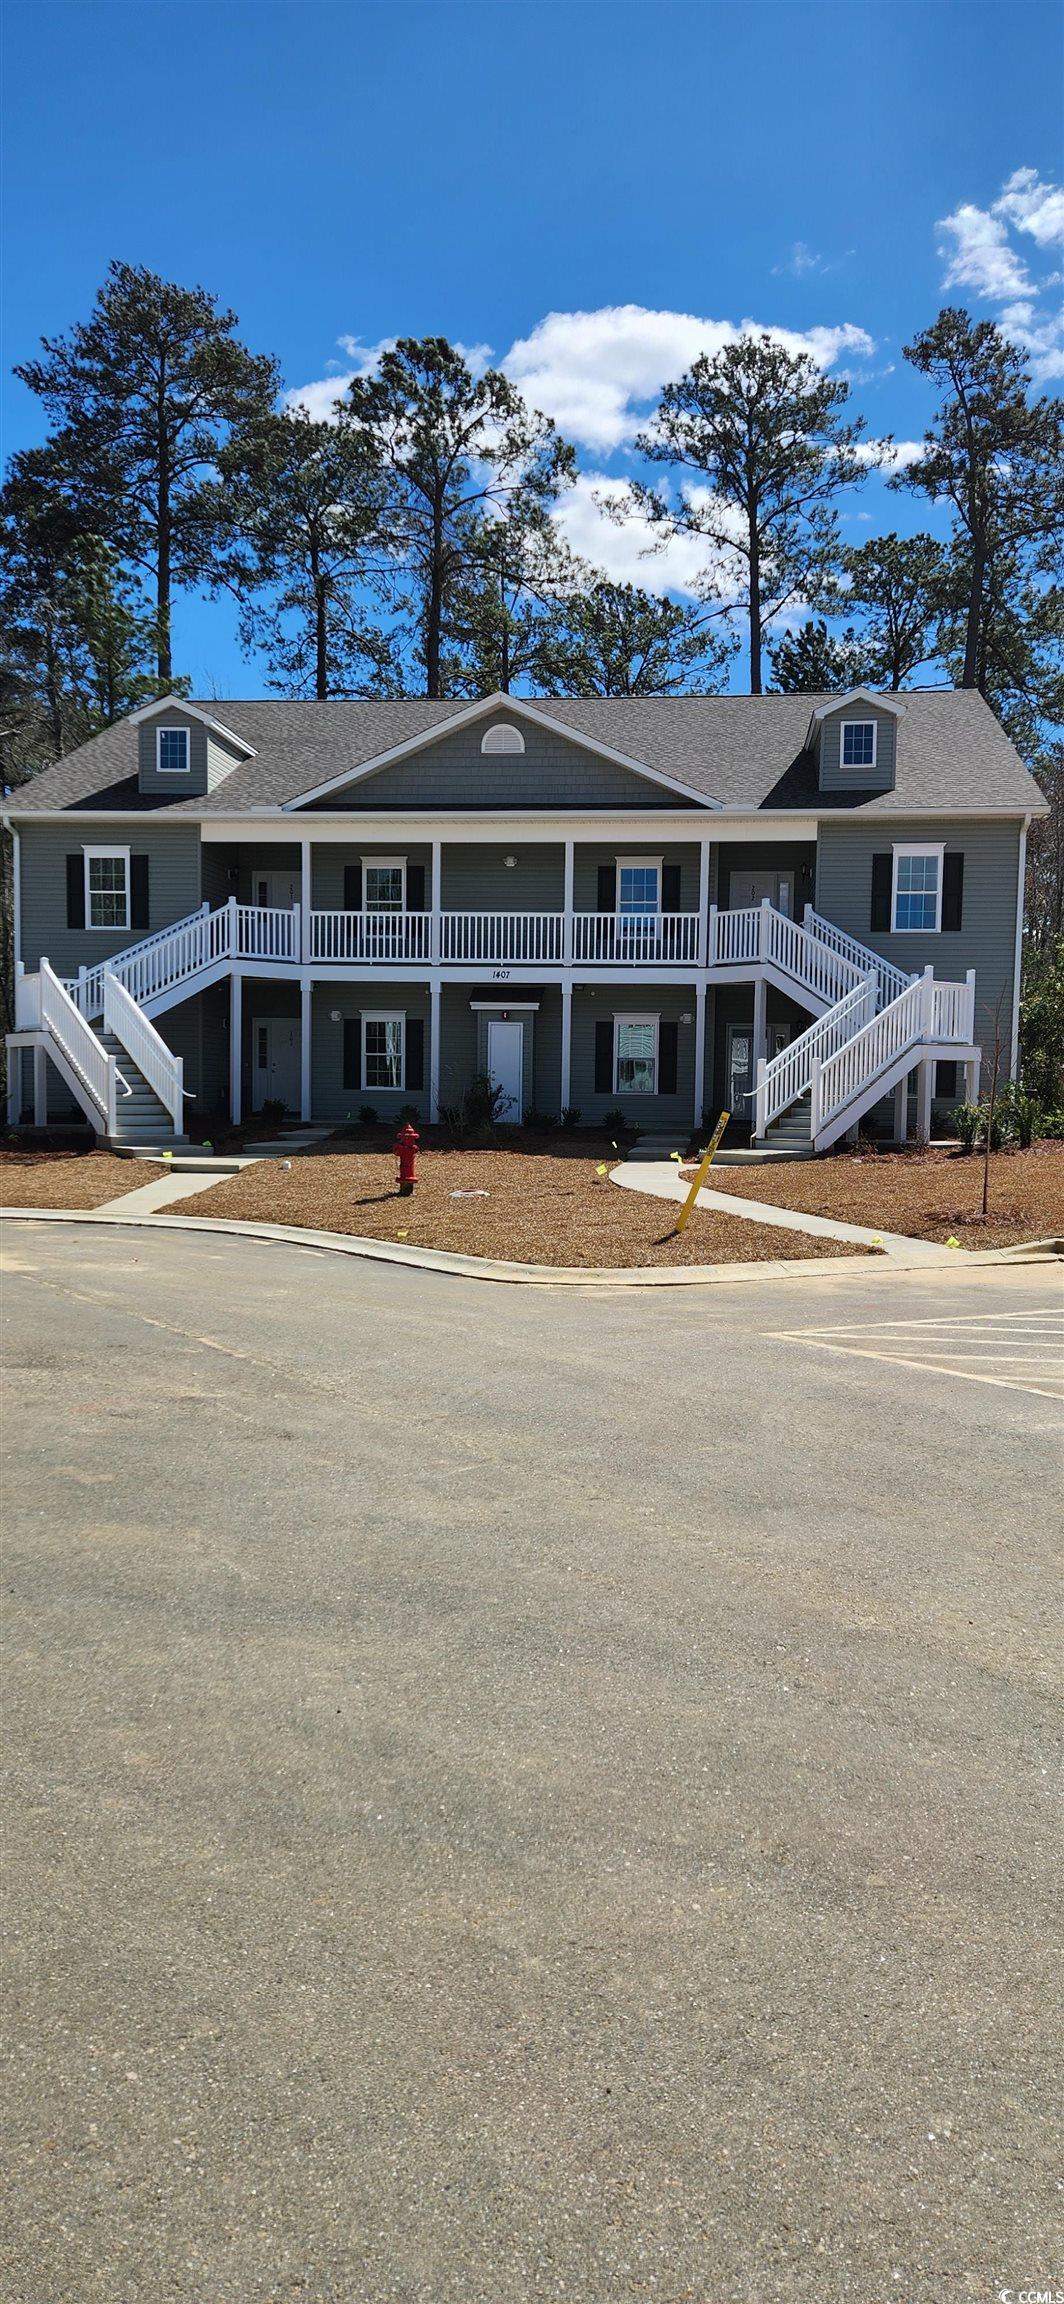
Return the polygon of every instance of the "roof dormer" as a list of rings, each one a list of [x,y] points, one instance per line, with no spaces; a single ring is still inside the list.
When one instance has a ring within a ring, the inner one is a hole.
[[[173,696],[155,701],[129,717],[138,732],[138,786],[141,793],[174,800],[203,796],[246,759],[254,756],[254,748],[196,705],[182,698]]]
[[[899,722],[905,709],[894,697],[877,694],[863,687],[826,700],[813,709],[806,742],[817,761],[820,790],[882,792],[894,789]]]

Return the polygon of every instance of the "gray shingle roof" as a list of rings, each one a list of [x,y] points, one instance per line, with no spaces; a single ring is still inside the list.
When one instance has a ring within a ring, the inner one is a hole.
[[[973,691],[926,690],[903,694],[895,790],[886,794],[819,792],[813,760],[804,749],[812,709],[829,698],[798,696],[535,700],[536,709],[570,730],[676,779],[693,792],[734,808],[903,813],[914,810],[1023,812],[1044,807],[1039,790],[988,705]],[[106,731],[11,794],[12,813],[85,809],[193,817],[282,805],[422,733],[427,737],[469,708],[462,701],[305,701],[204,699],[200,707],[254,747],[256,757],[236,767],[212,793],[197,799],[138,794],[136,729],[126,721]]]

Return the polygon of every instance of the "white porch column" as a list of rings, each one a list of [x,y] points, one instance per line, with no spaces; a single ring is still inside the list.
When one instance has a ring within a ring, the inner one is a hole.
[[[900,1145],[904,1145],[907,1140],[908,1126],[908,1073],[898,1083],[894,1092],[894,1131],[895,1141]]]
[[[575,843],[573,839],[566,839],[564,843],[563,918],[563,961],[568,966],[573,960],[574,938],[573,908]],[[563,1034],[565,1029],[563,1000]]]
[[[767,1056],[767,981],[763,973],[755,977],[754,990],[752,1062],[754,1079],[756,1080],[758,1063]]]
[[[34,1046],[33,1054],[34,1125],[39,1128],[47,1126],[47,1057],[45,1049],[41,1046]]]
[[[309,973],[303,973],[300,978],[301,1010],[300,1067],[301,1122],[309,1122],[312,1116],[312,980]]]
[[[298,956],[303,963],[309,963],[311,956],[312,858],[310,837],[303,837],[300,844],[301,862],[300,895],[300,948]]]
[[[571,1031],[572,1009],[572,978],[567,976],[562,980],[561,993],[561,1024],[560,1101],[562,1111],[571,1105]],[[571,920],[571,910],[567,915]]]
[[[917,1118],[916,1137],[920,1146],[926,1146],[930,1140],[934,1067],[934,1059],[924,1057],[917,1066]]]
[[[701,1127],[705,1098],[705,1040],[706,1018],[706,986],[700,983],[696,986],[695,1005],[695,1040],[693,1096],[693,1123],[696,1131]]]
[[[973,1103],[978,1102],[980,1078],[980,1060],[978,1056],[973,1060],[964,1063],[965,1096],[967,1101]]]
[[[439,1120],[440,1088],[441,1006],[442,1001],[441,978],[438,971],[434,971],[430,979],[429,1086],[429,1123],[435,1123]],[[434,855],[433,872],[434,888],[438,891],[438,859]],[[438,850],[439,843],[434,843],[434,850]]]
[[[430,883],[430,958],[434,964],[441,960],[441,875],[442,841],[435,837],[431,844]],[[432,1093],[438,1093],[436,1081],[432,1081]]]
[[[235,968],[230,974],[230,1115],[233,1126],[238,1126],[241,1120],[242,1076],[242,977]]]
[[[699,848],[699,882],[697,951],[698,963],[703,966],[707,964],[709,927],[710,849],[709,839],[702,839]],[[702,1116],[698,1113],[696,1119]]]

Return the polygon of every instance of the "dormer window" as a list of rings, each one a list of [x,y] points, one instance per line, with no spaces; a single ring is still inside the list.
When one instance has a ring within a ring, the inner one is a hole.
[[[515,725],[499,722],[489,727],[482,738],[481,749],[482,755],[522,755],[526,751],[522,733]]]
[[[844,768],[859,769],[870,769],[876,766],[876,747],[877,725],[874,719],[845,721],[842,727],[842,764]]]
[[[189,731],[183,727],[160,727],[157,731],[157,772],[164,776],[183,775],[189,773]]]

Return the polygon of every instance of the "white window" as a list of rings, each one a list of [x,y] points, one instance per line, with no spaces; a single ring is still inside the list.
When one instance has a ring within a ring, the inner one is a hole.
[[[658,1066],[658,1017],[642,1015],[638,1016],[619,1016],[615,1018],[615,1092],[628,1094],[656,1094]]]
[[[92,929],[128,929],[129,923],[129,849],[90,848],[85,850],[85,914],[87,926]]]
[[[402,1090],[404,1083],[405,1014],[363,1015],[363,1087],[367,1090]]]
[[[941,845],[919,845],[893,848],[892,928],[896,932],[936,932],[940,929],[943,849]]]
[[[183,727],[160,727],[157,731],[157,770],[160,775],[181,775],[189,772],[189,731]]]
[[[617,876],[617,901],[619,914],[626,918],[655,918],[660,912],[660,892],[661,858],[638,857],[619,861]]]
[[[877,724],[875,720],[861,721],[845,721],[842,726],[842,763],[844,767],[858,769],[874,768],[876,761],[877,735]]]
[[[364,862],[364,909],[373,912],[402,912],[405,908],[406,858],[384,858]]]

